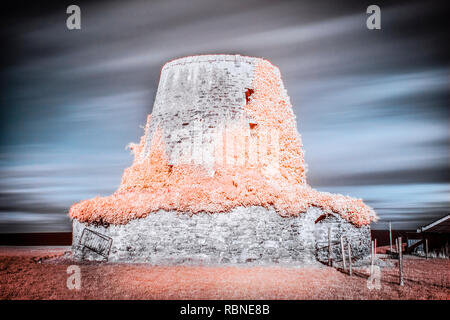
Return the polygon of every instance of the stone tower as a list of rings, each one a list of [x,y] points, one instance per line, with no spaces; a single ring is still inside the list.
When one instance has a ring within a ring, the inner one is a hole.
[[[223,139],[224,130],[228,132],[234,127],[242,131],[242,135],[249,135],[249,131],[258,125],[258,115],[248,107],[254,91],[254,85],[255,69],[258,64],[262,64],[266,61],[259,58],[245,57],[237,55],[208,55],[180,58],[165,64],[161,72],[161,76],[143,151],[138,159],[143,160],[149,155],[151,144],[155,130],[160,127],[165,147],[165,152],[171,165],[190,164],[199,164],[209,171],[213,170],[224,157],[232,158],[240,152],[246,152],[230,146],[226,147],[218,140]],[[271,65],[270,77],[279,83],[283,98],[288,102],[278,68]],[[273,110],[290,113],[282,121],[295,127],[295,117],[290,108],[283,110]],[[278,127],[267,124],[260,131],[267,129],[268,135],[278,134]],[[266,148],[273,147],[267,140],[263,141],[254,141],[253,146],[241,146],[250,149],[256,144],[267,144]],[[301,153],[300,137],[295,129],[295,138],[298,144],[296,149]],[[297,163],[303,167],[302,155],[298,153]],[[259,159],[263,161],[269,159]]]
[[[334,239],[345,234],[353,243],[355,255],[362,256],[369,252],[370,234],[368,224],[376,219],[375,212],[358,199],[316,191],[307,184],[301,139],[291,104],[283,83],[279,69],[264,59],[231,55],[207,55],[181,58],[167,63],[163,66],[152,113],[148,118],[145,133],[139,144],[130,144],[135,156],[132,166],[125,170],[120,187],[113,195],[86,200],[72,206],[69,214],[74,221],[74,254],[78,257],[92,259],[106,258],[119,261],[151,261],[155,263],[181,263],[187,261],[219,263],[223,262],[278,261],[300,262],[321,259],[320,243],[328,239],[328,230],[332,230]]]
[[[216,130],[224,127],[232,121],[239,121],[245,112],[243,107],[246,101],[246,93],[252,85],[255,58],[236,56],[224,55],[222,56],[198,56],[182,58],[169,62],[163,67],[150,123],[149,132],[142,157],[146,157],[150,150],[151,140],[157,126],[162,128],[167,154],[172,165],[180,164],[187,152],[192,152],[188,160],[192,163],[213,167],[215,146],[212,137],[216,134]]]

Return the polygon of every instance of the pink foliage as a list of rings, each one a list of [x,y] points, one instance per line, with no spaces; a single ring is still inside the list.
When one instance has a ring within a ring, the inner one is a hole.
[[[70,217],[86,222],[120,224],[124,224],[133,219],[144,217],[150,213],[160,210],[175,210],[193,214],[201,212],[226,212],[238,206],[255,206],[272,207],[282,215],[294,216],[306,211],[311,206],[318,206],[328,213],[336,213],[357,226],[365,225],[377,219],[375,212],[361,200],[338,194],[320,192],[307,185],[303,157],[301,138],[297,131],[295,117],[277,69],[267,61],[262,61],[256,65],[253,86],[254,92],[244,110],[259,124],[252,133],[259,137],[270,128],[279,131],[279,170],[274,174],[267,175],[267,164],[271,161],[270,154],[264,155],[268,158],[249,166],[246,162],[230,165],[222,161],[218,161],[213,175],[208,174],[206,169],[198,165],[169,165],[161,133],[159,129],[154,133],[149,155],[143,158],[142,153],[148,132],[149,116],[145,133],[138,145],[130,145],[135,157],[132,167],[125,169],[120,187],[113,195],[106,197],[98,197],[75,204],[70,208]],[[246,157],[248,152],[243,142],[234,149],[234,157]],[[243,137],[244,128],[239,126],[226,129],[223,134],[231,134]]]

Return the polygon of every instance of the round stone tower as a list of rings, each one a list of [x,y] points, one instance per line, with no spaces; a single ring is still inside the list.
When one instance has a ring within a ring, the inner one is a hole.
[[[328,259],[328,249],[324,252],[329,235],[335,243],[343,235],[352,247],[355,258],[362,257],[370,252],[370,229],[368,224],[376,219],[376,213],[359,199],[316,191],[307,184],[301,139],[293,110],[278,69],[267,60],[236,55],[206,55],[181,58],[169,62],[163,67],[153,109],[139,144],[129,145],[135,156],[133,164],[124,171],[121,184],[113,195],[83,201],[72,206],[69,213],[73,221],[73,254],[80,259],[123,261],[145,261],[155,263],[205,263],[290,262],[297,263]],[[340,251],[338,247],[331,250],[334,259],[339,259]]]
[[[180,58],[167,63],[163,66],[143,152],[141,153],[140,160],[145,159],[149,155],[151,144],[155,130],[160,129],[165,146],[165,152],[171,165],[188,164],[194,164],[201,165],[210,172],[214,169],[218,161],[227,156],[232,159],[240,151],[228,146],[225,152],[217,149],[225,147],[216,139],[223,139],[224,129],[243,124],[240,128],[242,135],[248,134],[247,129],[255,128],[258,124],[252,113],[247,107],[254,92],[254,73],[256,66],[268,61],[259,58],[245,57],[238,55],[207,55]],[[272,66],[270,76],[283,86],[278,68]],[[265,125],[267,130],[271,129],[278,135],[278,128]],[[286,109],[290,116],[295,119],[291,109]],[[301,164],[303,159],[298,159]],[[300,143],[297,148],[300,151]]]
[[[151,140],[157,125],[161,128],[167,155],[172,166],[186,162],[193,164],[200,164],[212,169],[214,165],[214,153],[215,147],[213,139],[219,129],[243,117],[246,97],[252,84],[254,65],[256,58],[244,57],[236,55],[217,55],[213,56],[201,56],[187,57],[171,61],[163,67],[150,123],[150,133],[147,138],[143,154],[144,159],[150,151]]]

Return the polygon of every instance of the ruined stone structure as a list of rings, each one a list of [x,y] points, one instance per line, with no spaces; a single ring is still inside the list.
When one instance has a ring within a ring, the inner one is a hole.
[[[311,264],[317,261],[328,263],[328,232],[331,227],[332,257],[335,262],[341,259],[340,236],[350,240],[354,258],[357,259],[369,254],[370,242],[370,228],[366,226],[358,228],[337,216],[331,216],[317,223],[314,222],[324,213],[318,208],[311,207],[305,214],[296,217],[284,218],[272,210],[261,207],[238,207],[227,213],[218,213],[214,214],[202,213],[191,216],[172,211],[168,212],[161,210],[142,219],[133,220],[124,225],[94,226],[74,221],[73,232],[73,242],[74,254],[77,259],[105,260],[104,257],[80,245],[81,236],[84,228],[92,229],[113,239],[108,258],[113,261],[147,262],[155,264],[204,263],[214,264],[235,263],[266,263]]]
[[[161,128],[165,142],[166,152],[172,165],[187,162],[191,164],[200,164],[211,170],[214,165],[215,137],[218,129],[240,120],[245,115],[243,106],[246,101],[245,93],[251,88],[254,63],[254,58],[225,55],[221,56],[197,56],[178,59],[168,63],[163,67],[152,114],[150,125],[142,158],[149,155],[152,137],[157,127]]]
[[[316,191],[307,184],[301,139],[293,111],[278,69],[266,60],[236,55],[208,55],[182,58],[171,61],[163,67],[153,110],[140,143],[130,145],[136,157],[131,167],[125,170],[120,187],[113,195],[86,200],[71,206],[70,215],[73,220],[73,254],[77,259],[150,262],[155,264],[178,263],[308,263],[328,260],[328,239],[330,231],[333,260],[340,260],[339,241],[342,235],[351,246],[355,259],[370,253],[370,222],[376,219],[375,212],[358,199]]]

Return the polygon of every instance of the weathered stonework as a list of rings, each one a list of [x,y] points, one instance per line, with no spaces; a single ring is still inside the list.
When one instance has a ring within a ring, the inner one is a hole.
[[[207,55],[181,58],[172,61],[163,66],[153,109],[139,144],[129,144],[135,156],[132,165],[124,171],[120,188],[110,196],[93,198],[73,205],[69,213],[73,221],[73,255],[78,259],[130,262],[149,262],[155,264],[202,263],[287,263],[302,264],[328,261],[328,239],[330,230],[333,261],[341,260],[340,240],[342,235],[350,243],[355,260],[370,253],[370,229],[368,224],[376,219],[376,213],[359,199],[316,191],[307,184],[301,137],[298,131],[294,113],[278,68],[264,59],[231,55]]]
[[[344,239],[344,249],[348,260],[348,244],[351,244],[351,253],[353,258],[358,259],[362,258],[370,254],[371,240],[370,226],[363,226],[358,228],[336,215],[329,215],[324,219],[315,223],[314,232],[315,236],[316,254],[317,260],[324,263],[328,262],[329,253],[328,252],[329,232],[331,232],[331,259],[334,261],[342,261],[341,238],[342,236]]]
[[[233,55],[207,55],[181,58],[168,63],[162,68],[160,80],[152,112],[152,117],[142,158],[148,156],[154,132],[159,127],[162,131],[162,136],[170,164],[174,165],[186,163],[193,164],[199,164],[211,170],[214,164],[214,140],[216,134],[227,125],[239,120],[244,113],[243,105],[246,99],[245,93],[252,85],[254,66],[256,58]]]
[[[74,220],[73,227],[73,254],[76,259],[97,260],[103,261],[103,257],[88,249],[83,250],[79,245],[83,229],[87,228],[112,238],[112,246],[107,260],[113,262],[148,262],[154,264],[169,264],[192,263],[196,264],[276,263],[310,264],[318,261],[328,261],[328,250],[321,247],[328,245],[328,227],[332,227],[332,242],[338,242],[342,234],[350,241],[355,260],[370,253],[370,232],[368,227],[357,228],[339,217],[333,215],[316,223],[314,222],[324,214],[319,208],[312,207],[304,214],[297,217],[283,217],[274,211],[259,207],[239,207],[228,213],[202,213],[191,216],[175,212],[158,211],[144,218],[131,221],[125,225],[96,226],[84,224]],[[340,259],[340,247],[334,244],[333,259]]]

